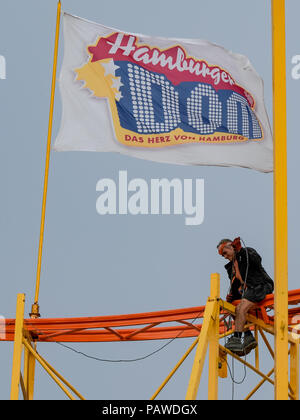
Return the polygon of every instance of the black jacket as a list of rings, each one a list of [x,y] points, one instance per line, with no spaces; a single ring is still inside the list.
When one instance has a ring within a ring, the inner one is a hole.
[[[248,248],[242,248],[236,255],[236,259],[237,259],[241,276],[247,287],[254,288],[262,284],[271,284],[272,287],[274,287],[274,282],[266,272],[261,263],[262,259],[255,249],[247,247]],[[241,284],[239,280],[235,279],[231,286],[230,293],[233,299],[241,299],[241,294],[239,290]],[[226,270],[231,283],[233,276],[232,274],[233,262],[230,262],[224,266]]]

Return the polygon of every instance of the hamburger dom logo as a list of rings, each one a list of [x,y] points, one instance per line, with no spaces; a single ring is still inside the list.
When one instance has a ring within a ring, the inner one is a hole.
[[[254,111],[255,102],[250,93],[236,83],[231,75],[224,69],[187,55],[184,49],[179,44],[164,50],[139,43],[136,36],[116,32],[106,37],[100,37],[95,45],[87,47],[89,62],[80,68],[75,69],[78,81],[84,82],[84,87],[90,89],[95,97],[108,98],[116,137],[119,142],[126,146],[156,148],[189,143],[225,143],[239,143],[249,141],[262,141],[263,131]]]

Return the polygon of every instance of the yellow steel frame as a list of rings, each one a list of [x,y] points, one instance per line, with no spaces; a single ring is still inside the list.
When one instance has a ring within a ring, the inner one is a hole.
[[[286,61],[285,30],[285,0],[272,0],[272,23],[273,67],[273,127],[274,149],[274,264],[275,286],[275,390],[275,400],[287,400],[288,398],[288,321],[288,237],[287,214],[287,118],[286,95]]]
[[[288,266],[287,237],[287,199],[286,114],[286,92],[285,45],[285,0],[272,0],[272,34],[273,56],[273,124],[274,146],[274,253],[275,295],[275,328],[266,325],[253,317],[249,316],[249,321],[254,323],[256,337],[261,334],[269,350],[271,349],[264,335],[263,330],[273,334],[275,338],[274,367],[275,381],[270,380],[273,370],[266,375],[259,373],[259,353],[256,349],[255,369],[263,378],[257,389],[266,381],[270,382],[275,384],[275,399],[282,400],[290,398],[297,399],[299,392],[299,342],[292,339],[288,334],[288,277],[287,270]],[[182,358],[152,398],[156,397],[194,348],[197,346],[195,360],[187,392],[186,399],[194,399],[197,394],[207,348],[209,344],[209,371],[208,398],[213,400],[217,398],[218,390],[218,375],[225,378],[227,370],[226,365],[227,350],[218,345],[218,331],[220,306],[219,293],[219,274],[213,274],[212,279],[211,295],[207,303],[202,331],[199,337]],[[36,352],[36,345],[31,345],[30,338],[24,329],[23,318],[25,295],[18,295],[11,389],[11,399],[18,399],[20,385],[25,399],[33,399],[35,371],[35,365],[36,359],[71,399],[71,395],[64,385],[71,386]],[[61,8],[61,0],[57,5],[56,29],[49,119],[41,221],[36,281],[35,298],[31,311],[31,317],[39,317],[39,293],[48,183],[52,130],[60,24]],[[24,377],[20,373],[22,349],[24,345],[25,350],[24,355]],[[290,341],[290,385],[288,380],[289,372],[289,356],[288,345]],[[225,304],[227,311],[235,310]],[[70,388],[77,396],[82,397]]]
[[[209,399],[217,399],[218,385],[218,369],[219,349],[218,345],[219,327],[219,316],[220,306],[219,302],[220,288],[220,278],[218,274],[212,274],[211,279],[211,293],[206,305],[201,333],[200,333],[198,341],[194,363],[186,396],[186,399],[195,400],[197,396],[201,375],[203,369],[208,343],[210,348],[209,355],[209,373],[208,396]]]
[[[153,400],[155,399],[175,373],[192,350],[197,347],[189,383],[186,395],[186,400],[196,400],[197,398],[200,381],[208,347],[209,349],[208,400],[218,400],[218,379],[227,377],[227,367],[226,356],[229,355],[250,369],[262,378],[255,388],[246,396],[245,400],[249,400],[261,387],[266,382],[268,382],[276,387],[276,376],[274,381],[271,378],[275,371],[275,366],[271,371],[266,374],[260,370],[259,361],[259,346],[255,352],[255,367],[240,357],[231,352],[221,345],[218,340],[233,332],[229,331],[225,334],[219,334],[219,314],[221,309],[234,316],[236,310],[235,306],[220,299],[219,293],[220,287],[220,278],[218,274],[211,274],[211,294],[207,301],[202,328],[198,338],[192,345],[151,398]],[[292,334],[288,334],[288,342],[290,345],[290,351],[286,352],[288,357],[290,353],[290,378],[287,383],[288,392],[288,399],[293,400],[299,400],[299,346],[300,338]],[[262,320],[255,317],[254,315],[248,314],[246,329],[250,326],[254,328],[257,342],[260,335],[272,358],[275,359],[274,352],[266,337],[265,332],[274,335],[276,334],[276,327],[267,324]]]
[[[18,294],[17,298],[15,331],[13,357],[12,375],[11,388],[11,400],[18,400],[20,388],[21,388],[24,400],[32,400],[34,391],[35,362],[38,361],[39,363],[49,375],[63,391],[69,399],[73,400],[75,399],[74,394],[81,400],[85,400],[83,396],[59,373],[37,352],[36,345],[32,342],[32,338],[24,325],[24,316],[25,294]],[[22,375],[21,371],[23,348],[24,350],[24,370]]]

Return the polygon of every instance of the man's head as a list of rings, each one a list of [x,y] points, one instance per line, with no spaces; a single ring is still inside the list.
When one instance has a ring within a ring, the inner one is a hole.
[[[232,244],[232,240],[228,239],[222,239],[217,246],[218,251],[220,255],[222,255],[224,258],[230,260],[228,261],[232,261],[234,258],[235,254],[235,250]]]

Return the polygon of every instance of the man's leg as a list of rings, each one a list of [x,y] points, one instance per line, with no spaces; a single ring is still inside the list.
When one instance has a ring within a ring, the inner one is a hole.
[[[247,313],[256,305],[252,302],[244,298],[237,309],[237,314],[238,314],[236,322],[236,331],[243,331],[243,330],[245,326]],[[256,348],[258,344],[255,339],[250,330],[246,330],[244,334],[243,347],[243,351],[245,355],[246,355]],[[241,336],[241,332],[237,332],[238,335]]]
[[[246,322],[246,318],[247,314],[256,304],[246,299],[242,299],[241,303],[237,306],[236,310],[235,323],[235,332],[233,336],[229,339],[225,346],[226,348],[240,356],[246,355],[249,351],[257,346],[257,344],[250,331],[250,336],[245,337],[244,343],[242,340],[242,335]]]
[[[244,327],[246,323],[246,318],[247,314],[255,305],[256,304],[246,299],[242,299],[240,303],[237,307],[236,309],[235,326],[235,332],[238,333],[242,333],[244,329]]]

